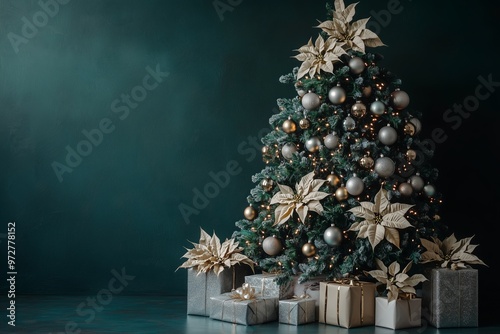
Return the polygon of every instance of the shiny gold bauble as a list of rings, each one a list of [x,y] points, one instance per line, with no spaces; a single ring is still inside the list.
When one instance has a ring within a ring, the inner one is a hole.
[[[416,159],[417,154],[415,150],[410,149],[406,151],[406,156],[408,160],[408,161],[412,161]]]
[[[268,192],[272,189],[274,185],[274,181],[270,179],[263,179],[260,183],[261,186],[264,191]]]
[[[316,254],[316,250],[315,246],[311,243],[307,243],[302,246],[302,252],[305,256],[310,257],[315,255]]]
[[[413,136],[416,132],[416,128],[414,124],[409,122],[404,125],[404,133],[408,135]]]
[[[262,154],[264,155],[268,154],[269,150],[270,150],[269,146],[263,146],[261,150]]]
[[[333,187],[339,187],[341,183],[341,182],[340,178],[336,175],[332,173],[333,174],[329,174],[326,178],[328,184]]]
[[[299,127],[302,129],[308,129],[310,126],[310,121],[306,118],[304,118],[299,121]]]
[[[433,219],[436,221],[442,220],[441,219],[440,215],[436,214],[433,216]]]
[[[360,118],[366,115],[366,107],[362,102],[358,101],[351,107],[351,114],[355,117]]]
[[[257,211],[251,206],[249,206],[245,208],[244,212],[244,216],[247,220],[251,220],[255,219],[257,215]]]
[[[374,164],[374,160],[370,156],[366,156],[362,158],[361,158],[359,162],[360,166],[362,166],[364,168],[368,169],[372,168]]]
[[[348,197],[348,192],[346,188],[344,187],[339,187],[335,192],[335,196],[337,200],[342,201],[347,199]]]
[[[283,122],[282,128],[285,133],[291,133],[295,132],[297,128],[295,122],[293,122],[293,120],[288,119]]]

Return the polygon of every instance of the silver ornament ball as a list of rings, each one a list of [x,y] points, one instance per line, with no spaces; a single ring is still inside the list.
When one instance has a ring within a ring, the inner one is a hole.
[[[425,183],[422,177],[418,175],[414,175],[409,178],[409,182],[414,190],[418,192],[422,191],[425,185]]]
[[[290,143],[288,143],[283,146],[281,151],[284,158],[288,160],[292,159],[294,153],[297,152],[297,149],[295,145]]]
[[[271,256],[274,256],[279,254],[282,250],[282,245],[280,240],[274,236],[270,236],[270,237],[265,238],[262,243],[262,246],[265,253]]]
[[[303,97],[306,93],[306,91],[305,90],[301,88],[297,88],[296,90],[299,97]]]
[[[370,112],[375,115],[380,115],[384,114],[385,110],[385,106],[383,102],[376,100],[378,101],[374,101],[370,106]]]
[[[378,138],[382,144],[386,145],[390,145],[394,144],[397,140],[397,132],[393,127],[389,126],[385,126],[380,129],[378,134]]]
[[[422,127],[421,121],[417,118],[414,117],[409,120],[410,124],[411,122],[415,127],[415,134],[419,133],[421,131]]]
[[[329,226],[324,232],[324,241],[330,246],[338,246],[340,243],[342,239],[342,231],[338,228],[334,226]]]
[[[350,59],[348,64],[350,68],[352,73],[357,74],[361,74],[365,69],[365,64],[363,60],[359,57],[354,57]]]
[[[395,171],[395,164],[393,160],[387,157],[381,157],[376,160],[374,169],[376,173],[381,177],[387,178],[393,175]]]
[[[328,97],[331,103],[335,104],[333,105],[338,105],[344,103],[346,99],[346,91],[340,86],[337,86],[333,87],[329,90]]]
[[[356,122],[355,121],[352,117],[348,116],[347,116],[343,122],[344,129],[347,131],[349,131],[354,130],[356,126]]]
[[[435,195],[436,191],[435,187],[433,185],[429,184],[426,184],[423,189],[426,196],[431,197]]]
[[[310,152],[314,152],[318,151],[321,145],[321,142],[319,138],[317,137],[312,137],[308,139],[305,144],[306,149]]]
[[[334,132],[331,132],[333,133],[327,135],[324,139],[324,145],[329,149],[336,149],[339,144],[339,139],[338,135]]]
[[[319,107],[321,103],[320,99],[318,95],[312,92],[307,92],[302,98],[302,106],[307,110],[313,110]]]
[[[349,179],[346,183],[346,188],[349,194],[353,196],[357,196],[361,194],[363,192],[364,188],[364,183],[362,179],[354,175],[353,177],[349,178]]]
[[[397,90],[392,93],[391,97],[392,99],[392,103],[395,109],[400,110],[402,110],[406,108],[409,104],[410,100],[409,96],[406,92],[399,90]]]

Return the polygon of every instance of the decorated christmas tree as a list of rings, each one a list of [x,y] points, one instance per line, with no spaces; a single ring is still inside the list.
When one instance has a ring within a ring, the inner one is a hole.
[[[409,95],[405,92],[402,81],[385,66],[381,55],[368,49],[386,46],[375,33],[366,28],[369,19],[354,20],[356,3],[346,6],[342,0],[335,0],[333,8],[327,4],[327,18],[316,27],[318,34],[305,45],[296,50],[297,67],[291,73],[281,77],[280,82],[291,85],[292,97],[278,99],[279,113],[272,115],[269,122],[273,130],[262,139],[262,151],[265,167],[251,178],[255,185],[248,197],[243,219],[236,222],[238,229],[232,235],[244,249],[244,254],[251,258],[263,271],[278,274],[278,282],[285,282],[298,274],[300,283],[316,277],[336,278],[357,276],[377,267],[377,263],[419,263],[425,250],[420,239],[443,239],[448,233],[439,216],[441,197],[435,186],[439,171],[431,165],[432,151],[423,151],[421,142],[422,114],[411,107]]]

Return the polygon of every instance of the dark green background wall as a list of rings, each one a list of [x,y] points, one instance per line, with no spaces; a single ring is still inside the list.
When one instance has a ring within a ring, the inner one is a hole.
[[[293,97],[295,89],[277,82],[280,75],[288,73],[299,62],[289,56],[319,31],[312,27],[325,18],[324,1],[232,1],[234,9],[219,17],[211,1],[95,1],[72,0],[19,45],[17,54],[7,36],[22,35],[23,16],[32,22],[41,8],[37,1],[0,1],[0,241],[3,255],[8,221],[16,221],[17,288],[21,294],[94,294],[108,283],[112,269],[124,269],[135,278],[122,293],[185,294],[186,272],[176,270],[189,240],[197,241],[200,227],[223,238],[230,237],[246,203],[246,197],[253,186],[250,176],[264,167],[252,140],[267,124],[279,97]],[[474,241],[481,243],[477,253],[492,267],[481,269],[481,305],[486,309],[488,285],[494,282],[497,228],[498,175],[498,140],[500,92],[495,91],[459,125],[442,120],[446,110],[475,94],[479,75],[500,82],[497,41],[499,13],[492,1],[422,1],[400,0],[397,15],[376,15],[399,1],[368,1],[358,4],[356,19],[372,16],[372,26],[388,46],[377,50],[385,56],[384,64],[403,79],[404,89],[411,95],[411,107],[424,112],[424,135],[429,137],[433,129],[441,127],[449,138],[438,146],[434,164],[442,172],[438,186],[445,197],[442,219],[461,237],[477,234]],[[63,174],[61,183],[52,167],[54,161],[65,164],[68,145],[74,150],[85,137],[82,131],[96,129],[103,119],[109,119],[113,132],[102,135],[102,141],[70,172]],[[210,172],[224,171],[231,160],[238,164],[238,171],[209,203],[186,221],[178,210],[181,204],[192,206],[195,189],[202,190],[211,180]],[[170,74],[126,115],[123,101],[115,105],[119,112],[115,113],[111,105],[124,94],[140,93],[147,66]]]

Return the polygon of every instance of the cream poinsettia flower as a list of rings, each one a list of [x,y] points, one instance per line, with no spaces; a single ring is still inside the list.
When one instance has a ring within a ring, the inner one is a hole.
[[[342,47],[344,43],[339,43],[334,39],[327,39],[326,41],[319,35],[314,44],[312,42],[311,38],[308,43],[297,50],[299,54],[293,57],[303,62],[297,74],[297,80],[308,74],[312,77],[316,74],[318,74],[322,71],[329,73],[333,73],[334,68],[333,64],[340,61],[340,56],[346,53]]]
[[[349,212],[351,212],[357,217],[365,219],[352,224],[349,231],[358,231],[358,238],[368,238],[373,249],[383,240],[385,239],[399,248],[400,246],[400,239],[398,229],[413,227],[404,216],[407,210],[414,205],[398,203],[390,203],[385,189],[381,188],[374,198],[374,203],[368,202],[360,202],[361,206],[350,209]]]
[[[441,267],[445,268],[448,267],[454,270],[462,268],[466,268],[467,264],[478,264],[487,266],[485,263],[472,253],[478,245],[471,244],[472,237],[465,238],[458,241],[453,233],[442,241],[437,238],[433,237],[432,241],[425,239],[420,239],[422,244],[426,250],[421,256],[421,263],[437,262],[441,263]]]
[[[295,185],[295,193],[290,186],[278,184],[280,191],[275,194],[271,200],[270,204],[279,204],[275,211],[275,221],[273,226],[285,223],[293,214],[294,210],[296,211],[300,219],[304,224],[308,212],[311,211],[321,214],[323,211],[323,207],[319,201],[330,195],[327,193],[318,191],[321,186],[326,182],[326,180],[314,179],[314,170],[301,178],[300,182]]]
[[[387,268],[383,262],[378,259],[375,259],[380,270],[373,270],[365,273],[374,278],[386,286],[388,301],[396,300],[401,297],[401,294],[410,295],[415,295],[416,293],[415,286],[422,282],[426,281],[427,279],[423,274],[415,274],[411,277],[406,273],[411,269],[412,263],[410,261],[402,271],[399,263],[396,261],[390,264]]]
[[[351,49],[355,51],[365,52],[365,46],[371,47],[386,46],[374,32],[366,28],[366,25],[370,18],[361,19],[355,22],[351,22],[354,16],[356,3],[350,5],[346,7],[343,0],[335,0],[334,4],[335,8],[333,15],[333,20],[322,22],[318,27],[324,31],[332,38],[345,43],[343,47],[347,50]]]
[[[200,227],[200,238],[199,243],[190,242],[194,245],[194,248],[188,250],[182,257],[189,259],[176,269],[176,270],[180,268],[195,268],[199,274],[212,271],[218,276],[225,268],[229,268],[237,264],[246,265],[250,266],[254,271],[254,262],[244,254],[241,254],[244,248],[239,247],[239,243],[233,239],[227,239],[222,243],[215,233],[211,236],[202,229]]]

